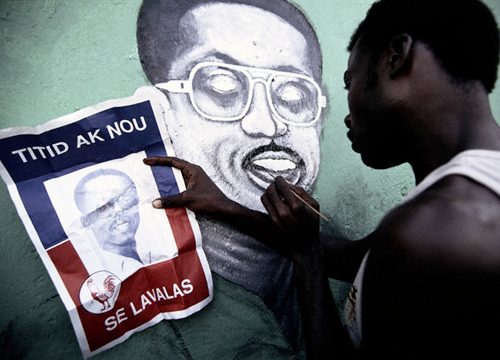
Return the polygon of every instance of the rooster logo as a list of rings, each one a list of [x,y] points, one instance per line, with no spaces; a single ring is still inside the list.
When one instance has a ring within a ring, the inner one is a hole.
[[[109,299],[113,296],[115,288],[115,284],[116,278],[112,275],[108,275],[103,282],[104,290],[99,289],[92,278],[87,279],[87,285],[91,293],[92,298],[100,302],[103,306],[102,310],[105,310],[111,307],[109,303]]]
[[[105,271],[101,271],[91,275],[82,285],[80,292],[80,301],[84,308],[91,313],[98,314],[106,312],[113,308],[119,292],[121,283],[119,279],[115,275]]]

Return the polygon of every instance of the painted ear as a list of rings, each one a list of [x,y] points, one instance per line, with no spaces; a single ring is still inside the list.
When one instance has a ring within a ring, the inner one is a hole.
[[[413,39],[410,35],[406,34],[402,34],[397,36],[391,41],[389,49],[389,75],[392,80],[403,74],[410,69],[411,64],[413,55]]]
[[[161,86],[156,86],[159,85],[165,85],[163,84],[158,84],[156,85],[145,85],[140,87],[135,90],[134,95],[135,96],[141,95],[144,94],[148,94],[156,96],[162,105],[165,109],[170,109],[169,102],[167,95],[167,91],[163,91]]]
[[[88,227],[90,223],[90,222],[87,215],[82,215],[84,216],[81,216],[80,220],[83,226],[84,227]]]

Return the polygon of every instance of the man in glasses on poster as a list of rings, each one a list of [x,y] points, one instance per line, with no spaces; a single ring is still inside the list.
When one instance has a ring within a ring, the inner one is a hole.
[[[264,211],[259,197],[276,176],[282,176],[293,184],[310,190],[318,173],[320,161],[319,139],[321,130],[321,111],[327,101],[321,91],[322,62],[320,46],[314,30],[305,17],[297,8],[285,1],[266,2],[255,0],[220,2],[202,0],[193,2],[145,0],[139,13],[137,34],[139,53],[144,71],[154,88],[137,90],[156,92],[164,107],[165,119],[176,156],[200,166],[228,197],[247,207]],[[289,261],[252,238],[214,220],[197,216],[203,238],[203,247],[213,272],[262,296],[267,305],[273,310],[291,338],[297,338],[298,307],[293,284],[293,266]]]
[[[140,221],[138,204],[139,200],[135,185],[128,175],[120,171],[112,169],[101,169],[92,172],[83,177],[76,186],[74,193],[75,204],[82,213],[81,221],[83,226],[91,230],[100,248],[108,253],[107,258],[112,254],[120,256],[119,260],[112,262],[119,268],[120,274],[128,272],[125,269],[129,267],[135,270],[143,264],[137,250],[137,243],[135,237]]]

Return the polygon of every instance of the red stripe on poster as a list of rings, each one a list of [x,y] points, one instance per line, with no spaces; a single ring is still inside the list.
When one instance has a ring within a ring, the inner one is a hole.
[[[169,314],[188,309],[209,297],[209,290],[203,267],[196,250],[195,236],[185,208],[166,209],[167,216],[178,248],[178,256],[172,259],[144,267],[123,281],[120,285],[119,296],[109,310],[100,314],[90,313],[81,305],[79,297],[81,286],[88,280],[89,275],[70,241],[65,242],[49,250],[49,255],[54,263],[76,307],[86,336],[90,351],[94,351],[114,340],[118,339],[130,331],[150,321],[160,314],[164,314],[164,318],[169,319]]]
[[[169,313],[185,310],[207,298],[209,293],[202,266],[197,253],[193,251],[176,258],[142,268],[122,282],[120,295],[112,310],[102,314],[91,314],[81,307],[77,308],[84,329],[86,333],[88,343],[91,351],[96,350],[110,342],[119,338],[129,331],[138,327],[150,321],[159,314],[165,313],[167,319]]]
[[[78,254],[70,241],[66,241],[48,250],[47,252],[58,271],[61,278],[64,283],[67,290],[74,303],[78,306],[80,305],[79,294],[81,285],[89,276],[87,271]]]
[[[186,252],[193,251],[196,249],[196,244],[193,231],[185,208],[171,208],[165,210],[167,216],[172,229],[173,234],[177,245],[179,255]]]

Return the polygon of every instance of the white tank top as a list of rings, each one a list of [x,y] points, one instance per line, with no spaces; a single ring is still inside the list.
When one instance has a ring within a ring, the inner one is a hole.
[[[470,178],[495,192],[500,196],[500,152],[487,150],[468,150],[457,155],[447,163],[436,169],[432,172],[412,191],[403,199],[402,203],[406,202],[414,198],[443,178],[450,175],[461,175]],[[351,289],[344,308],[344,324],[349,333],[354,346],[358,348],[362,339],[362,316],[361,312],[362,286],[362,282],[367,259],[369,254],[369,250],[363,260]]]

